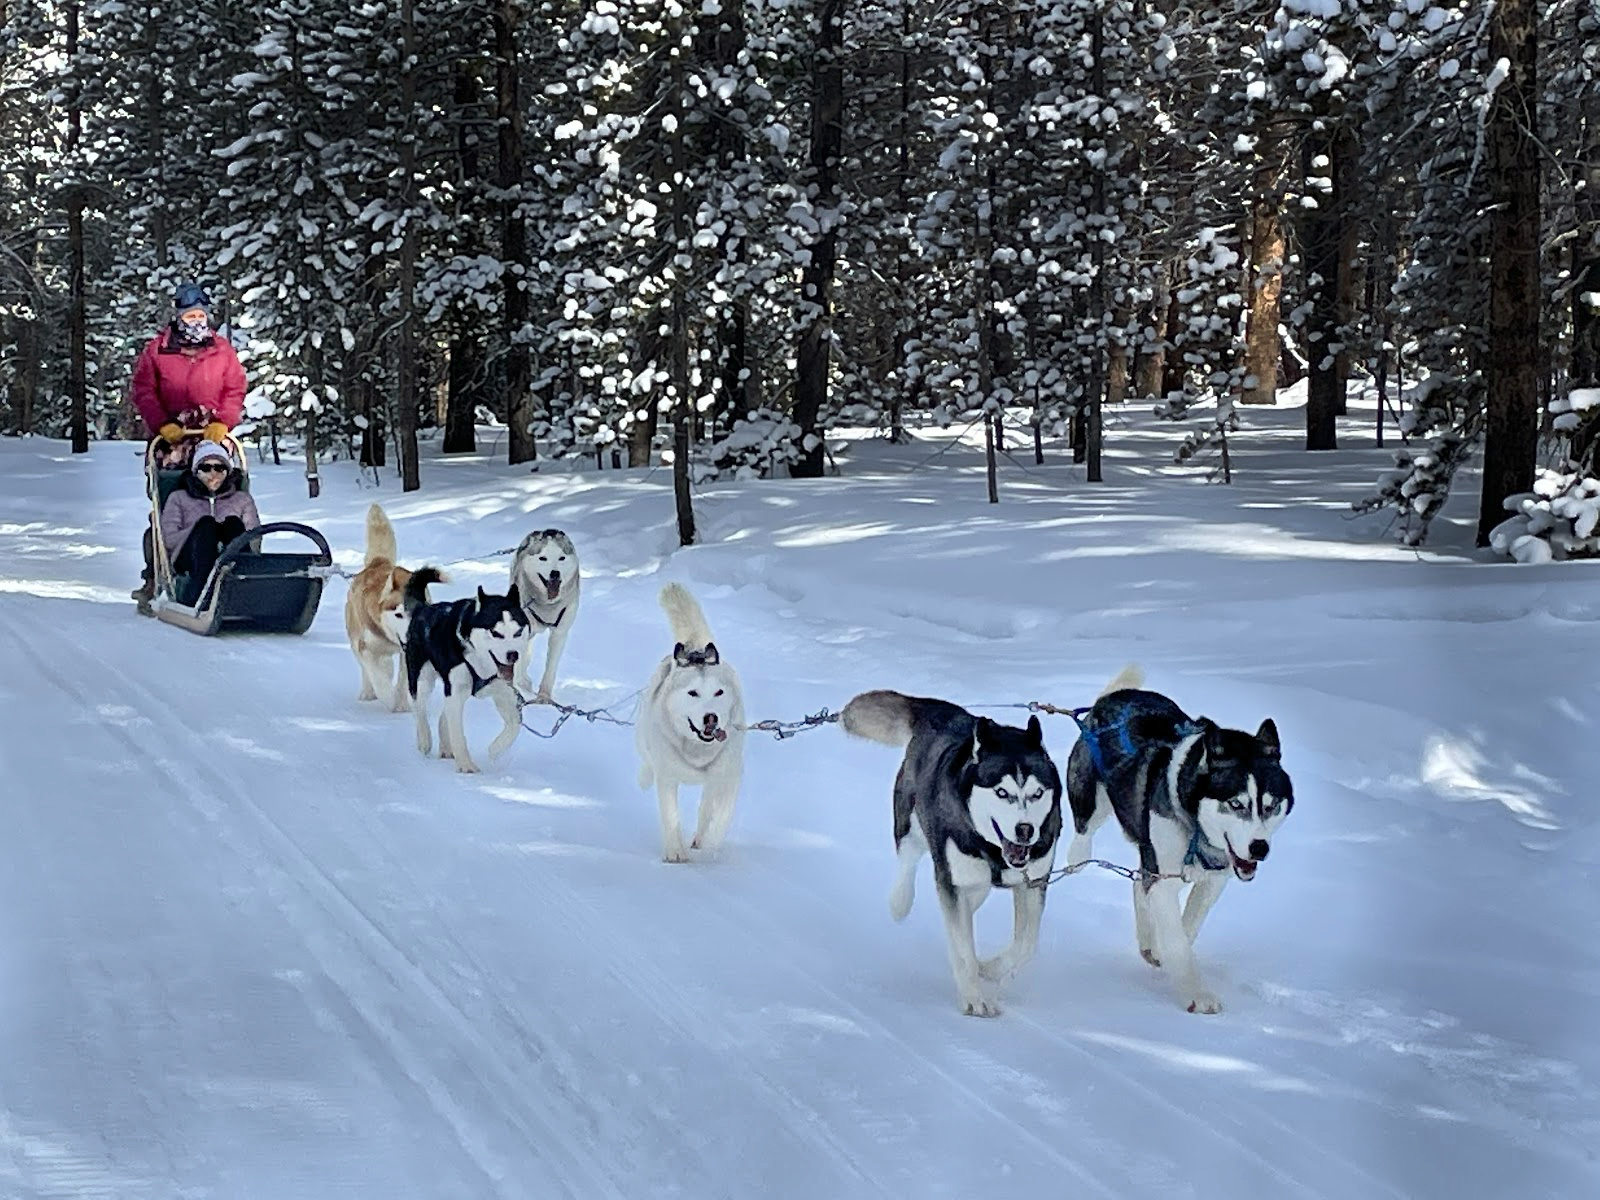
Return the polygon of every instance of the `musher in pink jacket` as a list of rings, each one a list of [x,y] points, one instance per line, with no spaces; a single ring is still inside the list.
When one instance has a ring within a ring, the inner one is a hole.
[[[210,298],[197,283],[184,283],[174,293],[174,315],[169,325],[146,345],[135,364],[130,397],[153,438],[159,436],[166,444],[157,451],[158,465],[170,468],[185,466],[195,439],[184,437],[184,430],[203,429],[204,440],[219,444],[241,419],[246,388],[246,375],[231,344],[212,330]],[[143,612],[154,594],[147,539],[143,582],[131,593]]]

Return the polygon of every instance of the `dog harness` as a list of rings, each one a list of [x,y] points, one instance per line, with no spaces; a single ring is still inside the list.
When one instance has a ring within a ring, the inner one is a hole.
[[[1221,871],[1229,865],[1226,857],[1214,857],[1220,852],[1204,836],[1196,824],[1182,863],[1185,867],[1197,865],[1206,871]]]
[[[498,673],[487,677],[481,677],[470,662],[462,659],[467,668],[472,681],[470,694],[476,696],[485,688],[502,679]]]
[[[1104,778],[1107,774],[1101,740],[1115,734],[1114,748],[1124,754],[1131,754],[1135,748],[1129,718],[1099,727],[1091,727],[1085,720],[1093,705],[1070,710],[1068,714],[1077,725],[1097,775]],[[1197,824],[1192,833],[1183,862],[1184,867],[1196,866],[1209,871],[1223,870],[1229,865],[1226,855],[1206,839]],[[1176,726],[1180,741],[1201,731],[1202,726],[1192,721],[1185,721]]]
[[[553,621],[546,621],[541,618],[531,603],[524,606],[525,612],[533,621],[542,627],[552,629],[559,626],[568,608],[561,609]]]

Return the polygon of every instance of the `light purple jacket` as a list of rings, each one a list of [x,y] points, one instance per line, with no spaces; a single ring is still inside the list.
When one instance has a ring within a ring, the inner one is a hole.
[[[248,530],[261,524],[257,508],[251,495],[238,489],[231,481],[216,494],[200,495],[186,486],[173,491],[162,508],[160,526],[169,559],[175,559],[197,522],[203,517],[210,516],[220,523],[230,516],[238,516]]]

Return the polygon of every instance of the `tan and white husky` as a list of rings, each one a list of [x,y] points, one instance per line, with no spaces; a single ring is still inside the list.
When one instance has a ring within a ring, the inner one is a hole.
[[[350,583],[345,606],[345,622],[351,650],[357,661],[362,678],[358,700],[380,700],[393,712],[408,711],[411,700],[400,673],[402,650],[409,621],[404,602],[404,589],[413,572],[397,564],[398,554],[394,530],[382,507],[374,503],[368,510],[366,521],[364,567]]]

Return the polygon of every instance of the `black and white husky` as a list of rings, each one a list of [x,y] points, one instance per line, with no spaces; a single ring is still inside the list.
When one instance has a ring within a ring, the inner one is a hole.
[[[558,666],[578,613],[581,581],[577,551],[571,539],[561,530],[545,529],[529,533],[518,546],[510,569],[510,584],[517,590],[530,623],[530,641],[543,633],[549,634],[544,669],[535,699],[541,702],[550,702]],[[531,653],[519,658],[514,683],[525,696],[528,690]]]
[[[404,648],[408,687],[415,715],[418,749],[425,755],[433,750],[427,704],[435,682],[442,679],[445,697],[439,723],[439,752],[441,758],[453,758],[460,773],[479,771],[469,752],[464,731],[464,712],[467,700],[481,694],[493,700],[505,724],[489,746],[490,756],[497,756],[513,743],[522,725],[512,678],[518,660],[526,656],[529,628],[515,584],[505,596],[486,594],[480,586],[476,596],[432,604],[426,602],[426,587],[442,577],[433,567],[413,572],[403,593],[409,620]]]
[[[1232,876],[1248,883],[1268,855],[1274,834],[1293,805],[1292,783],[1283,766],[1275,722],[1265,719],[1255,734],[1220,727],[1206,718],[1191,718],[1165,695],[1138,689],[1141,674],[1131,667],[1114,681],[1081,721],[1082,731],[1067,763],[1067,787],[1076,833],[1068,852],[1069,866],[1091,858],[1093,833],[1114,813],[1126,837],[1137,847],[1144,878],[1132,884],[1137,938],[1142,957],[1173,974],[1188,1012],[1220,1012],[1220,1000],[1201,983],[1192,946],[1200,926]],[[1180,910],[1183,888],[1193,886]]]
[[[689,861],[683,845],[678,799],[679,788],[685,784],[703,787],[691,849],[718,850],[731,822],[742,775],[745,715],[739,678],[733,668],[723,661],[698,603],[682,585],[669,582],[659,595],[677,645],[663,658],[643,691],[635,739],[641,760],[639,786],[657,788],[664,861],[675,864]]]
[[[841,712],[842,725],[852,734],[906,750],[894,787],[894,834],[900,869],[890,900],[891,917],[901,921],[912,907],[916,870],[923,856],[931,853],[960,1007],[969,1016],[996,1016],[1001,1008],[984,992],[983,981],[1001,981],[1022,967],[1036,950],[1045,898],[1041,883],[1051,870],[1062,825],[1060,777],[1044,746],[1040,722],[1031,716],[1026,729],[1002,725],[941,700],[910,697],[891,691],[872,691],[854,697]],[[994,887],[1011,888],[1015,907],[1014,939],[1008,948],[993,958],[979,962],[972,918]]]

